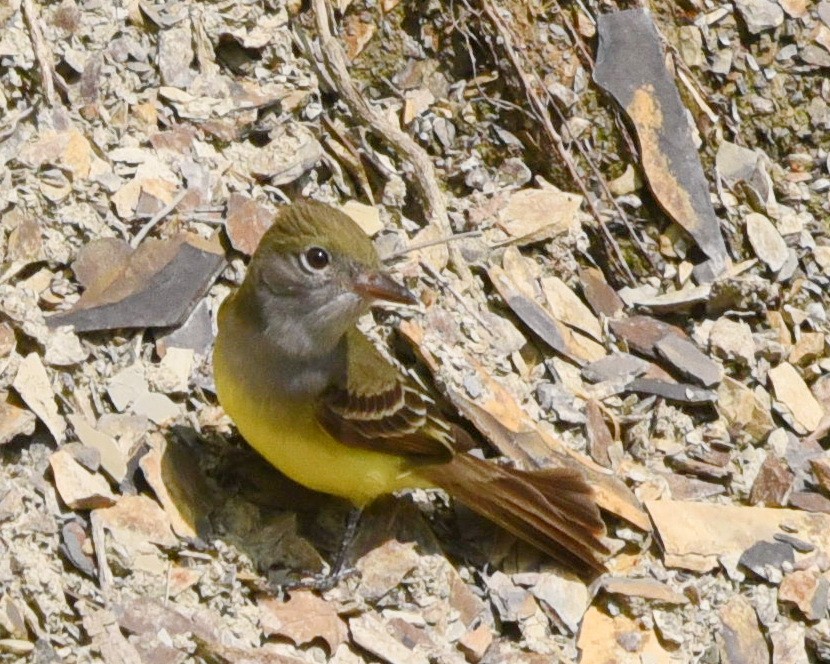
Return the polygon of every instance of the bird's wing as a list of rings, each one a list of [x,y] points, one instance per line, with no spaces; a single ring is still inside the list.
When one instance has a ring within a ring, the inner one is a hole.
[[[346,374],[341,381],[323,394],[317,413],[320,424],[338,441],[351,446],[392,454],[412,456],[426,462],[440,462],[449,460],[455,452],[455,427],[443,418],[432,399],[412,381],[408,381],[388,360],[384,358],[363,334],[355,329],[347,335],[348,355]]]

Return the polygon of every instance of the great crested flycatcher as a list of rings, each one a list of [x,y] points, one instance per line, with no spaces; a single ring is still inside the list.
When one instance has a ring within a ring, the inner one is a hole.
[[[428,394],[389,363],[356,327],[357,320],[376,302],[415,303],[413,295],[388,276],[370,239],[347,215],[329,206],[307,200],[280,209],[253,256],[243,283],[221,306],[213,361],[218,399],[243,436],[267,461],[293,480],[312,489],[346,498],[360,509],[381,495],[409,488],[441,488],[477,512],[576,571],[605,570],[600,558],[609,552],[600,538],[606,532],[590,486],[573,469],[522,470],[479,459],[467,452],[458,427],[447,421]]]

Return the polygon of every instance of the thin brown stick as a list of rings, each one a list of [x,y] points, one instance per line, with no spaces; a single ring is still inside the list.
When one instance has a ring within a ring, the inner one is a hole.
[[[382,258],[384,262],[390,261],[412,252],[431,247],[473,237],[481,237],[482,231],[478,230],[470,231],[419,243],[409,246],[404,249],[394,252]]]
[[[482,9],[498,34],[505,52],[515,72],[521,81],[526,96],[534,112],[536,118],[540,121],[545,132],[557,150],[566,167],[579,188],[592,215],[597,222],[607,242],[612,249],[620,266],[629,282],[634,284],[635,280],[619,246],[593,202],[591,195],[561,137],[553,126],[546,106],[537,93],[528,74],[522,65],[514,45],[513,35],[490,0],[480,0]]]
[[[139,245],[151,230],[164,218],[174,210],[183,199],[188,192],[188,189],[182,189],[171,201],[171,202],[150,219],[136,234],[131,241],[130,245],[134,248],[138,247]]]
[[[40,73],[43,87],[44,96],[49,107],[53,108],[59,104],[59,100],[55,91],[54,78],[54,63],[51,52],[42,34],[38,15],[32,0],[22,0],[22,7],[25,18],[28,24],[30,37]]]
[[[451,235],[451,230],[444,195],[440,189],[433,165],[427,153],[412,140],[410,136],[389,121],[368,104],[356,87],[348,71],[347,59],[342,46],[332,33],[329,22],[329,8],[326,0],[312,0],[321,49],[328,72],[337,91],[352,113],[391,146],[400,158],[411,165],[415,185],[424,204],[428,222],[437,225],[442,235]],[[449,246],[450,267],[465,281],[470,282],[472,278],[470,270],[457,247]]]

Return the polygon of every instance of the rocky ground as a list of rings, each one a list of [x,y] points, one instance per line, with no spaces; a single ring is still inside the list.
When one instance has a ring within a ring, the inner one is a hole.
[[[830,425],[828,282],[830,1],[766,0],[654,2],[646,15],[631,4],[593,1],[456,0],[123,2],[13,0],[0,6],[0,654],[3,661],[133,662],[661,662],[798,663],[830,660],[830,460],[825,441]],[[608,524],[609,572],[587,584],[436,493],[420,491],[371,507],[349,554],[357,572],[326,593],[285,589],[286,583],[328,569],[343,530],[347,507],[289,483],[249,451],[215,401],[209,352],[218,304],[236,283],[277,206],[301,196],[340,205],[370,234],[396,274],[420,295],[420,307],[376,314],[363,327],[481,434],[483,453],[524,465],[568,464],[582,469],[595,487]]]

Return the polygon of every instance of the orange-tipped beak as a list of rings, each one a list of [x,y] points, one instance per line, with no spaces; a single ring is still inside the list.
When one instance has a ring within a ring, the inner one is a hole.
[[[353,290],[366,299],[405,304],[415,304],[419,301],[410,291],[396,282],[384,272],[369,272],[358,275],[353,282]]]

